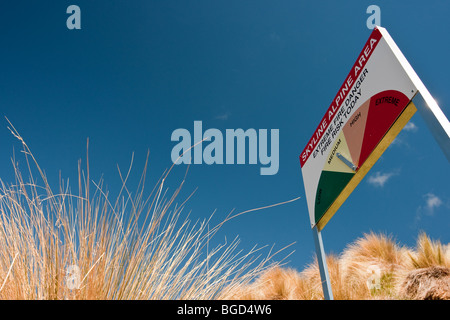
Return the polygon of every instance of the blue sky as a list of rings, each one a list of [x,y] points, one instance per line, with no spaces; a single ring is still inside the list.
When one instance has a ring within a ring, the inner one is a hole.
[[[57,189],[59,172],[75,184],[78,159],[85,159],[88,136],[91,177],[96,181],[102,176],[112,193],[120,182],[116,165],[127,170],[133,151],[136,157],[130,187],[136,186],[148,150],[150,151],[149,186],[153,185],[165,169],[171,166],[172,132],[181,127],[193,132],[194,120],[202,120],[204,129],[279,129],[279,170],[276,175],[264,176],[259,175],[260,165],[192,165],[180,201],[198,187],[186,208],[194,219],[207,217],[216,209],[215,219],[220,222],[232,209],[238,212],[301,197],[293,203],[246,214],[226,224],[216,241],[239,235],[244,251],[255,245],[274,245],[277,250],[295,241],[295,253],[289,257],[289,266],[300,270],[313,259],[314,249],[298,156],[308,141],[345,78],[371,32],[366,26],[366,7],[376,3],[381,9],[381,25],[387,29],[447,116],[450,112],[449,71],[450,31],[450,3],[439,1],[246,1],[193,1],[22,1],[0,4],[1,71],[0,82],[0,106],[2,115],[7,117],[26,140],[53,185]],[[413,246],[420,230],[445,243],[450,242],[450,221],[449,164],[420,117],[417,113],[325,228],[323,238],[326,251],[338,253],[350,242],[370,231],[392,234],[402,244]],[[13,182],[11,157],[21,146],[7,129],[7,120],[0,120],[0,176],[4,182]],[[81,7],[81,30],[70,30],[66,27],[67,7],[72,4]],[[173,191],[184,174],[185,167],[177,166],[167,184]]]

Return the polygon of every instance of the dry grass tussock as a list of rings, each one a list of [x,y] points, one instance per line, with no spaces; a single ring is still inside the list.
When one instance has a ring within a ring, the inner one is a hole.
[[[172,168],[163,174],[148,196],[144,191],[147,163],[136,191],[132,193],[127,186],[132,164],[125,176],[119,171],[122,182],[120,193],[113,202],[103,187],[103,182],[90,181],[89,165],[85,173],[79,164],[78,194],[71,193],[68,183],[61,180],[58,192],[53,192],[44,174],[27,145],[12,126],[12,134],[22,142],[29,177],[26,182],[14,158],[15,183],[8,185],[0,180],[0,299],[301,299],[323,299],[321,283],[317,261],[313,262],[302,271],[281,267],[281,261],[274,261],[272,250],[262,256],[261,248],[255,248],[246,253],[238,249],[239,239],[210,248],[210,241],[227,221],[254,209],[228,216],[222,222],[210,228],[211,217],[195,222],[183,217],[182,212],[188,198],[180,204],[175,202],[185,181],[170,194],[164,184]],[[386,235],[369,233],[347,246],[341,255],[328,255],[327,262],[335,299],[450,299],[450,246],[430,239],[426,234],[420,234],[415,248],[402,247]],[[33,169],[38,172],[38,178],[33,177]]]
[[[437,241],[433,241],[424,233],[420,234],[415,248],[409,248],[398,245],[391,237],[381,234],[369,233],[346,247],[340,256],[332,255],[327,256],[327,262],[334,298],[342,300],[397,299],[450,299],[450,244],[444,245]],[[236,291],[233,298],[237,299],[323,299],[320,275],[317,260],[300,272],[289,268],[276,267],[266,271],[256,281]]]
[[[210,227],[212,217],[196,222],[183,217],[182,212],[186,202],[179,204],[175,202],[184,182],[169,195],[164,183],[172,168],[164,173],[148,196],[144,192],[146,164],[137,190],[133,194],[126,185],[132,168],[124,175],[119,171],[123,183],[119,195],[115,201],[109,198],[101,181],[97,183],[90,180],[89,167],[85,173],[79,164],[78,194],[71,193],[68,183],[61,180],[59,192],[53,192],[44,174],[24,140],[11,124],[11,131],[22,143],[29,177],[26,182],[14,159],[15,183],[10,185],[1,182],[0,199],[0,299],[227,299],[237,288],[245,287],[265,270],[279,265],[274,260],[272,250],[263,254],[260,247],[245,253],[238,249],[239,239],[211,248],[210,241],[225,222],[239,215],[229,216],[215,226]],[[31,173],[37,170],[37,179]]]

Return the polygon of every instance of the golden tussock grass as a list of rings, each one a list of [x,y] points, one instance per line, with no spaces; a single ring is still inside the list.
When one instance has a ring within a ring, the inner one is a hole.
[[[416,248],[409,248],[401,246],[390,237],[383,234],[369,233],[358,239],[346,247],[341,255],[327,255],[327,262],[334,299],[341,300],[401,299],[450,299],[450,246],[430,239],[424,232],[418,236]],[[323,299],[321,282],[317,260],[300,272],[288,268],[276,267],[265,272],[254,282],[236,292],[234,299]]]
[[[90,181],[88,159],[85,173],[78,165],[78,194],[72,193],[68,183],[60,179],[59,191],[54,192],[26,143],[11,124],[11,132],[22,144],[27,166],[28,180],[24,179],[16,161],[12,159],[16,182],[9,185],[0,180],[0,299],[255,299],[302,300],[323,299],[321,281],[316,259],[302,271],[281,267],[281,261],[275,261],[271,250],[263,257],[261,249],[256,247],[245,253],[238,248],[239,238],[210,248],[210,242],[224,223],[250,211],[264,209],[258,208],[227,216],[222,222],[210,228],[211,217],[193,222],[182,214],[187,199],[179,205],[176,201],[185,180],[170,194],[164,184],[172,168],[163,174],[148,196],[144,191],[147,161],[136,191],[131,192],[127,185],[133,161],[125,175],[119,170],[122,185],[118,196],[113,201],[103,187],[103,181]],[[334,298],[343,300],[382,299],[450,299],[450,246],[431,239],[424,233],[420,234],[415,248],[402,247],[388,235],[369,233],[348,245],[340,255],[327,255],[327,261]],[[38,178],[33,177],[33,169],[38,171]]]
[[[212,215],[207,219],[192,221],[182,215],[182,211],[188,198],[180,204],[175,202],[184,182],[170,194],[164,184],[172,168],[164,173],[148,196],[144,191],[147,161],[136,191],[131,192],[127,185],[133,160],[125,176],[119,170],[122,186],[117,199],[111,200],[101,182],[90,181],[88,159],[86,173],[78,166],[78,194],[71,193],[69,185],[61,179],[58,192],[53,191],[27,144],[11,124],[11,132],[22,144],[29,177],[26,182],[14,158],[15,183],[8,185],[1,181],[0,198],[0,299],[225,299],[237,288],[244,287],[268,268],[276,266],[272,250],[263,256],[261,249],[255,247],[246,253],[238,248],[239,238],[211,247],[211,240],[225,222],[246,212],[227,216],[222,222],[210,227]],[[33,170],[38,172],[38,178],[33,177]]]

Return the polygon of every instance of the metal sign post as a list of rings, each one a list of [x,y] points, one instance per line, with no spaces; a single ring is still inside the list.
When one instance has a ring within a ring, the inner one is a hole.
[[[322,286],[323,291],[325,300],[333,300],[333,296],[332,292],[331,283],[328,271],[325,253],[322,240],[321,234],[316,225],[312,230],[314,239],[317,257],[319,267]]]

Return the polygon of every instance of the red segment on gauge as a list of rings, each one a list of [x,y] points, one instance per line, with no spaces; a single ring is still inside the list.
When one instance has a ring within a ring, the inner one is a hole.
[[[361,151],[358,163],[358,167],[360,167],[372,152],[404,109],[409,104],[409,98],[401,92],[394,90],[388,90],[379,93],[371,97],[364,135]]]

